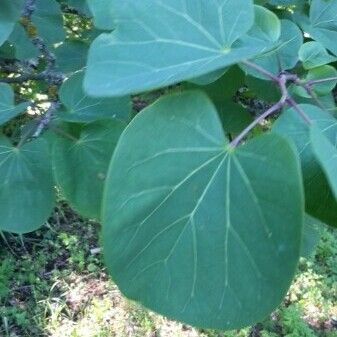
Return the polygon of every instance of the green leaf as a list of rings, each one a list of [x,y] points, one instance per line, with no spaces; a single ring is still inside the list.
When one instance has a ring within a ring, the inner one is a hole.
[[[301,251],[301,256],[307,258],[309,258],[312,254],[320,239],[322,231],[323,223],[307,214],[305,216],[305,220],[303,230],[302,244]]]
[[[255,24],[251,30],[250,30],[249,34],[259,38],[266,41],[275,42],[280,38],[281,30],[281,25],[280,21],[276,15],[272,12],[264,7],[255,5],[254,7],[255,13]]]
[[[26,144],[20,148],[14,147],[10,143],[8,139],[2,136],[0,139],[0,175],[1,179],[0,186],[0,230],[18,233],[25,233],[33,231],[39,228],[48,218],[52,211],[55,201],[55,197],[49,153],[49,148],[47,143],[44,139],[39,139]]]
[[[245,78],[244,74],[240,68],[235,66],[229,68],[225,74],[218,80],[210,84],[202,86],[198,86],[193,84],[187,83],[183,87],[187,89],[200,89],[206,92],[216,106],[225,131],[231,133],[237,133],[244,129],[252,120],[252,115],[239,104],[234,101],[234,97],[239,89],[243,87]]]
[[[220,69],[210,73],[189,80],[189,82],[200,86],[205,86],[213,83],[223,76],[226,72],[227,72],[228,68],[223,68],[225,69]]]
[[[15,57],[21,60],[33,58],[38,57],[39,53],[37,49],[32,43],[28,37],[26,32],[22,26],[23,25],[21,25],[17,23],[14,28],[13,33],[9,36],[8,40],[14,45],[15,51]]]
[[[337,0],[312,0],[310,7],[310,25],[308,25],[307,30],[312,37],[316,40],[324,45],[324,47],[331,51],[333,54],[337,55],[337,46],[336,42],[337,38]]]
[[[114,16],[113,9],[111,5],[112,2],[109,0],[89,0],[88,3],[90,10],[93,15],[94,23],[95,27],[102,30],[113,30],[115,27]]]
[[[19,105],[14,105],[14,93],[10,85],[4,83],[0,83],[0,125],[4,124],[24,111],[29,105],[27,102],[18,104]]]
[[[53,149],[53,167],[56,180],[63,194],[73,208],[77,210],[82,215],[91,218],[100,219],[103,188],[109,164],[113,151],[121,133],[125,127],[125,124],[119,121],[102,121],[85,125],[80,133],[78,139],[70,140],[66,138],[59,138],[55,141]]]
[[[287,109],[275,123],[272,131],[285,135],[294,141],[301,158],[302,169],[304,181],[306,206],[307,213],[332,226],[337,226],[337,203],[332,193],[331,189],[323,171],[315,156],[311,145],[310,132],[310,127],[297,113],[294,109]],[[337,138],[337,123],[335,118],[329,114],[312,105],[307,105],[303,104],[298,106],[308,115],[314,126],[315,124],[331,142],[334,145]]]
[[[323,170],[336,201],[337,203],[337,155],[336,140],[333,144],[322,134],[321,130],[316,127],[312,127],[310,131],[310,136],[311,144],[315,157]]]
[[[288,20],[281,20],[281,35],[279,39],[274,48],[267,52],[253,59],[252,61],[261,67],[277,75],[281,71],[290,69],[294,67],[298,61],[298,53],[301,46],[303,42],[303,35],[301,31],[297,25],[292,22]],[[244,66],[245,71],[251,75],[261,79],[265,79],[265,76],[249,67]]]
[[[41,36],[47,44],[52,45],[56,43],[62,42],[65,38],[65,32],[63,26],[63,17],[62,12],[60,8],[60,4],[54,0],[36,0],[36,8],[32,16],[32,21],[36,27],[38,31],[39,36]]]
[[[23,2],[22,0],[1,0],[0,23],[0,46],[5,42],[13,30],[16,22],[18,19],[22,10]]]
[[[114,280],[126,296],[143,304],[152,310],[195,326],[232,329],[248,325],[263,319],[281,302],[293,278],[299,256],[303,217],[303,199],[299,164],[293,149],[283,137],[270,134],[257,138],[236,149],[230,149],[214,107],[204,94],[192,91],[163,98],[137,115],[122,135],[114,154],[108,175],[103,203],[103,239],[105,259]]]
[[[107,2],[107,12],[111,7],[116,16],[117,28],[112,34],[103,34],[94,41],[89,52],[88,65],[84,84],[86,93],[93,96],[116,96],[145,91],[198,77],[255,56],[267,47],[268,43],[254,36],[250,37],[245,34],[253,26],[254,16],[254,9],[252,0],[240,0],[216,1],[203,0],[196,2],[192,0],[183,1],[173,0],[169,2],[162,0],[157,1],[147,0],[140,1],[128,0],[119,1]]]
[[[330,55],[326,50],[321,43],[315,41],[311,41],[302,45],[302,46],[299,52],[299,57],[302,62],[305,69],[310,69],[315,68],[329,63],[336,62],[337,58]]]
[[[87,43],[80,41],[66,41],[59,46],[55,49],[56,63],[58,70],[64,73],[71,73],[85,68],[86,64],[89,47]]]
[[[84,76],[82,72],[78,72],[71,76],[61,87],[59,95],[61,101],[65,107],[65,111],[58,114],[58,117],[63,120],[74,122],[92,122],[101,119],[114,118],[123,120],[127,120],[129,117],[131,109],[130,96],[111,98],[92,98],[87,96],[84,92],[82,86]]]
[[[317,67],[309,70],[305,77],[301,80],[306,81],[312,81],[329,78],[337,78],[337,70],[333,66],[327,65],[322,65],[324,66]],[[313,91],[319,96],[324,96],[328,94],[333,90],[337,83],[337,79],[333,80],[315,84],[313,87]],[[311,97],[306,90],[302,87],[297,86],[292,90],[297,94],[303,97],[311,98]]]

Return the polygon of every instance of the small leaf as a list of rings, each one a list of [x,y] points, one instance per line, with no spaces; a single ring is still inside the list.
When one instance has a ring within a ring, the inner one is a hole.
[[[155,311],[181,321],[198,326],[222,329],[234,329],[262,320],[280,303],[290,284],[297,266],[301,241],[303,217],[303,197],[299,164],[293,149],[283,137],[270,134],[255,139],[236,149],[229,148],[214,107],[204,94],[196,92],[187,92],[163,98],[137,115],[122,135],[114,154],[108,174],[103,204],[103,239],[105,259],[114,280],[125,295]]]
[[[87,54],[90,46],[86,43],[81,41],[66,41],[55,49],[56,61],[57,68],[62,72],[67,73],[71,73],[85,68],[87,59]]]
[[[28,59],[38,57],[39,53],[37,49],[28,38],[27,34],[22,26],[18,23],[17,23],[14,28],[13,33],[9,36],[8,41],[9,39],[10,43],[14,45],[15,49],[15,57],[22,60],[24,59]]]
[[[281,24],[278,18],[273,12],[269,10],[264,7],[255,5],[254,7],[255,13],[255,24],[251,30],[250,30],[249,34],[257,38],[270,42],[277,42],[280,37],[281,33]]]
[[[303,63],[303,67],[306,69],[310,69],[315,68],[329,63],[336,62],[337,58],[330,55],[322,45],[318,42],[314,41],[310,41],[302,45],[302,46],[299,52],[299,57],[300,59]]]
[[[301,31],[297,25],[291,21],[287,20],[281,20],[281,35],[277,43],[274,43],[275,46],[269,51],[251,60],[258,65],[271,72],[277,74],[281,71],[290,69],[294,67],[298,61],[298,52],[303,42],[303,35]],[[243,66],[246,72],[247,72],[251,75],[261,79],[265,79],[265,76],[247,66]]]
[[[65,107],[65,111],[58,114],[60,119],[72,122],[92,122],[101,119],[114,118],[122,120],[127,120],[129,117],[131,109],[131,104],[129,96],[113,98],[91,98],[84,93],[82,86],[84,76],[82,71],[74,74],[62,84],[59,95],[61,101]]]
[[[333,66],[327,65],[322,65],[324,66],[317,67],[309,70],[305,77],[304,76],[303,81],[312,81],[329,78],[336,78],[336,80],[333,80],[315,84],[313,87],[314,92],[319,96],[324,96],[328,94],[333,90],[337,83],[337,70]],[[311,97],[303,87],[296,86],[298,87],[294,87],[294,91],[299,95],[303,97],[307,97],[307,98]]]
[[[60,4],[55,0],[36,0],[36,8],[33,13],[32,17],[32,21],[36,27],[38,31],[39,36],[41,36],[47,44],[52,45],[56,43],[62,42],[65,38],[65,32],[63,26],[63,16],[62,12],[60,8]]]
[[[0,125],[1,125],[7,122],[21,113],[29,106],[29,103],[21,103],[15,106],[14,103],[14,93],[10,85],[4,83],[0,83]]]
[[[309,34],[316,40],[324,45],[324,47],[331,51],[333,54],[337,56],[337,46],[336,42],[337,36],[337,0],[312,0],[310,7],[310,24],[306,27]]]
[[[16,233],[25,233],[33,231],[39,228],[48,218],[52,211],[55,201],[55,197],[49,153],[48,143],[43,139],[39,139],[26,144],[19,148],[12,146],[7,138],[2,136],[0,139],[0,175],[1,179],[0,186],[0,230]]]
[[[119,121],[102,121],[89,124],[83,127],[77,140],[72,141],[66,138],[59,138],[55,141],[53,151],[53,167],[57,183],[66,199],[68,200],[71,206],[83,215],[91,218],[100,219],[103,188],[109,163],[114,149],[119,137],[125,126],[125,124]]]
[[[115,28],[115,24],[114,19],[115,19],[113,9],[111,5],[111,0],[89,0],[88,5],[92,14],[93,14],[94,24],[98,29],[105,30],[112,30]]]
[[[23,0],[1,0],[0,23],[0,46],[4,44],[4,43],[12,32],[14,28],[15,24],[19,17],[23,6]]]

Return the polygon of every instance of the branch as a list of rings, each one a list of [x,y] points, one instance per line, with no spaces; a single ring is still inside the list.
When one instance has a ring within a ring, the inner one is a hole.
[[[25,73],[15,77],[0,78],[0,82],[12,84],[10,83],[21,83],[33,80],[36,81],[43,81],[47,82],[51,84],[59,85],[63,83],[65,77],[62,73],[58,72],[48,71],[46,70],[42,72],[37,74],[31,73]]]
[[[337,77],[329,77],[331,78],[326,78],[314,80],[310,80],[305,83],[306,84],[309,86],[311,86],[327,82],[333,81],[337,81]]]
[[[56,59],[54,54],[50,51],[48,47],[44,41],[37,33],[36,27],[32,23],[32,16],[36,8],[36,0],[25,0],[24,7],[22,13],[22,18],[21,23],[32,43],[40,52],[45,59],[47,63],[46,70],[50,70],[54,68]]]
[[[234,148],[235,147],[239,145],[239,144],[248,133],[259,124],[268,117],[277,111],[281,109],[284,105],[284,103],[282,99],[272,106],[272,107],[262,114],[257,118],[240,133],[230,144],[230,146]]]
[[[279,79],[277,75],[275,75],[272,73],[264,69],[258,65],[249,61],[244,61],[241,63],[255,70],[263,75],[268,78],[278,83]]]
[[[293,108],[304,120],[308,125],[312,124],[312,122],[306,114],[294,100],[289,93],[287,88],[287,84],[289,81],[297,84],[299,81],[297,75],[291,74],[285,72],[281,72],[277,77],[273,78],[276,82],[280,90],[282,95],[279,101],[272,106],[257,118],[242,131],[230,144],[231,147],[234,148],[239,145],[242,140],[246,137],[249,132],[264,120],[287,105]],[[263,74],[271,74],[253,63],[249,63],[255,70],[259,71]]]

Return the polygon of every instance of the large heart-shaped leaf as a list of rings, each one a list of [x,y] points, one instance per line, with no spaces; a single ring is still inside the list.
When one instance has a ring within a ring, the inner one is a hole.
[[[273,127],[274,131],[281,134],[286,135],[292,139],[296,145],[301,159],[304,182],[306,198],[306,209],[308,213],[317,218],[330,225],[337,226],[337,203],[331,191],[330,186],[322,169],[316,158],[311,145],[310,131],[310,127],[297,113],[294,109],[287,109],[276,122]],[[331,144],[335,145],[337,137],[337,122],[335,118],[329,114],[312,105],[305,105],[298,105],[308,116],[314,125],[320,129],[326,137],[330,140]]]
[[[1,136],[0,141],[0,230],[18,233],[25,233],[33,231],[39,228],[47,219],[51,212],[54,205],[55,197],[49,153],[49,147],[46,141],[41,139],[30,142],[21,147],[13,147],[5,137]]]
[[[1,125],[7,122],[11,119],[15,117],[26,109],[29,104],[28,102],[17,104],[19,105],[14,105],[14,93],[10,85],[4,83],[0,83],[0,125]]]
[[[108,175],[103,203],[103,241],[106,262],[113,278],[125,295],[164,315],[198,326],[217,328],[238,328],[263,319],[280,303],[295,273],[300,249],[304,206],[299,163],[293,149],[283,137],[271,134],[257,138],[236,149],[231,148],[226,140],[218,117],[213,105],[205,95],[197,92],[186,92],[163,98],[136,116],[122,135],[114,154]]]
[[[112,8],[116,18],[117,28],[112,34],[103,34],[95,40],[91,47],[89,54],[85,83],[85,90],[92,96],[105,96],[122,95],[139,92],[176,83],[183,80],[188,80],[212,72],[256,55],[267,46],[267,42],[254,35],[250,36],[245,35],[252,26],[254,19],[254,8],[252,0],[223,0],[219,1],[199,0],[187,0],[183,1],[177,0],[166,1],[162,0],[145,0],[141,1],[127,0],[107,1],[107,12]]]
[[[131,106],[130,97],[128,96],[113,98],[94,98],[87,96],[83,90],[82,85],[84,76],[82,72],[78,72],[71,76],[68,80],[64,82],[60,90],[59,96],[61,101],[65,107],[65,111],[58,114],[58,116],[63,120],[75,122],[90,122],[102,119],[113,118],[118,119],[127,120],[131,111]]]
[[[0,46],[5,42],[13,30],[16,22],[20,15],[22,9],[23,1],[24,0],[1,0],[0,21]]]
[[[71,140],[66,138],[59,138],[55,141],[53,151],[53,165],[55,177],[58,185],[61,189],[63,194],[73,208],[80,212],[84,216],[99,219],[101,212],[101,203],[104,184],[109,164],[113,151],[125,124],[119,121],[102,121],[86,125],[81,131],[78,139]]]

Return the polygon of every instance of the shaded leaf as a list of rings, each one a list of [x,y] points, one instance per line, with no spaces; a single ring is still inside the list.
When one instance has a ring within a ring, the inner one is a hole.
[[[92,218],[100,219],[102,194],[108,167],[113,151],[121,133],[125,127],[125,124],[119,121],[105,121],[89,124],[84,126],[79,135],[78,139],[70,140],[66,138],[59,138],[55,141],[53,149],[53,164],[54,172],[57,183],[65,197],[72,207],[78,211],[81,215]]]
[[[26,144],[20,148],[14,147],[10,144],[9,140],[2,136],[0,139],[0,175],[1,179],[0,186],[0,230],[18,233],[25,233],[33,231],[43,225],[51,213],[55,202],[55,197],[49,153],[48,143],[45,140],[39,139]]]

